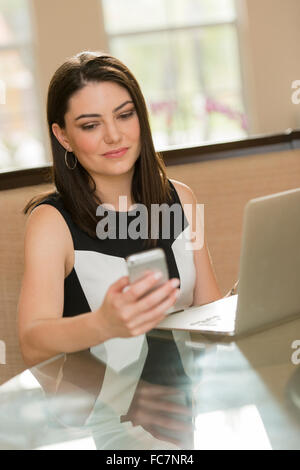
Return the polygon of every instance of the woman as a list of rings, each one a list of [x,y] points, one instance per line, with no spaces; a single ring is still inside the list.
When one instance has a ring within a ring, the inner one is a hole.
[[[119,224],[124,215],[133,220],[135,213],[129,210],[133,204],[142,203],[148,208],[149,234],[151,227],[151,207],[155,204],[179,204],[181,209],[186,204],[193,208],[192,215],[184,213],[185,229],[195,229],[194,217],[196,205],[195,196],[189,187],[179,182],[167,179],[163,160],[154,150],[144,98],[134,77],[124,64],[107,54],[82,52],[61,65],[52,78],[48,91],[47,114],[53,157],[53,176],[57,191],[31,200],[24,212],[31,211],[27,223],[25,242],[25,268],[18,308],[20,345],[25,362],[30,366],[62,352],[68,353],[86,349],[112,338],[142,335],[153,328],[164,318],[165,312],[175,307],[204,304],[221,297],[212,268],[206,244],[199,250],[186,251],[178,233],[168,239],[109,239],[97,238],[97,206],[113,205]],[[171,279],[148,295],[142,296],[160,281],[151,273],[130,286],[126,269],[125,256],[156,246],[165,250]],[[129,203],[120,210],[119,196],[123,196]]]

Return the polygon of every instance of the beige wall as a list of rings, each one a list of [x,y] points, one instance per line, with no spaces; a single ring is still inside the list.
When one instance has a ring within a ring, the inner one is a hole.
[[[300,0],[236,0],[239,16],[240,47],[248,111],[249,111],[252,134],[281,132],[289,127],[293,128],[300,127],[300,105],[293,104],[291,100],[292,91],[291,86],[293,81],[300,78],[300,61],[298,52],[300,40]]]

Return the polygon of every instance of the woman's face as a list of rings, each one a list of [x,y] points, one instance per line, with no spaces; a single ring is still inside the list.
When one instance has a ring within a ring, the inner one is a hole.
[[[61,129],[56,123],[52,127],[54,133],[65,149],[74,153],[81,164],[91,175],[118,175],[126,173],[131,170],[140,154],[140,128],[139,121],[134,104],[128,91],[114,82],[91,82],[71,97],[69,101],[68,111],[65,115],[65,128]]]

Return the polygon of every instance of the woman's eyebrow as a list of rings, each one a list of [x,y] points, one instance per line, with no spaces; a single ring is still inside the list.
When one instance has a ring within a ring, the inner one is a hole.
[[[81,119],[81,118],[94,117],[100,117],[103,115],[99,114],[82,114],[74,119],[76,120],[74,121]],[[132,100],[128,100],[126,101],[113,110],[113,112],[116,112],[122,108],[127,104],[129,103],[133,103],[133,101]]]

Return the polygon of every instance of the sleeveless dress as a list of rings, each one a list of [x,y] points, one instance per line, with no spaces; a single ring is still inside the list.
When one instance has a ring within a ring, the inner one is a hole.
[[[145,250],[145,240],[141,238],[134,239],[118,237],[118,227],[122,218],[126,217],[128,226],[138,215],[136,211],[121,212],[113,211],[116,215],[116,239],[109,238],[103,239],[90,237],[74,223],[70,214],[65,208],[59,194],[55,193],[39,204],[49,204],[56,208],[64,219],[70,231],[73,241],[75,256],[74,267],[64,281],[64,302],[63,317],[69,317],[95,310],[100,307],[110,285],[123,276],[128,275],[127,265],[125,259],[128,255],[140,252]],[[162,237],[160,232],[156,245],[164,250],[166,257],[170,278],[176,277],[180,279],[180,294],[175,304],[166,313],[170,313],[192,305],[196,274],[192,250],[186,249],[190,228],[174,185],[168,180],[171,189],[172,201],[169,205],[176,203],[180,206],[182,218],[182,225],[174,224],[174,218],[170,217],[170,234],[168,238]]]

